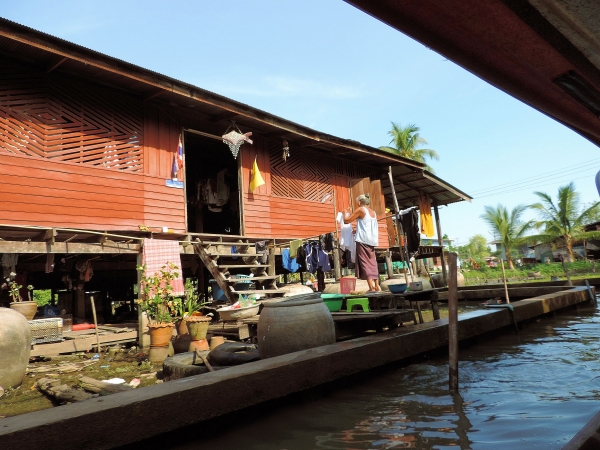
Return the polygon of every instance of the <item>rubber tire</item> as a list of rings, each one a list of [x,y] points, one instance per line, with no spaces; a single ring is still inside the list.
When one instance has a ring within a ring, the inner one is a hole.
[[[226,342],[211,350],[207,358],[211,364],[221,366],[233,366],[259,360],[260,356],[258,350],[255,345],[242,343]]]
[[[166,358],[163,363],[163,380],[168,381],[203,374],[209,372],[195,352],[185,352]],[[218,370],[224,367],[213,367],[213,369]]]

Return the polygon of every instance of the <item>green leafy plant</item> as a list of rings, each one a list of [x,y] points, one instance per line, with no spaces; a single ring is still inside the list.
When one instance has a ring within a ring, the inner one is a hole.
[[[171,323],[177,314],[176,299],[173,293],[172,281],[180,275],[177,271],[179,267],[172,263],[168,263],[152,276],[146,275],[146,265],[137,265],[137,270],[141,272],[140,284],[141,288],[142,298],[137,300],[137,302],[142,311],[147,314],[151,324],[162,323]]]
[[[211,303],[212,302],[202,302],[197,289],[197,281],[188,278],[185,282],[184,289],[184,297],[175,299],[174,301],[177,317],[184,319],[201,310],[204,305]]]
[[[6,279],[6,283],[1,287],[9,290],[9,294],[14,302],[19,302],[23,301],[20,294],[20,290],[23,286],[18,284],[15,280],[16,276],[17,275],[12,271]],[[24,301],[30,300],[31,295],[31,291],[34,289],[32,285],[27,285],[28,293],[28,299]]]

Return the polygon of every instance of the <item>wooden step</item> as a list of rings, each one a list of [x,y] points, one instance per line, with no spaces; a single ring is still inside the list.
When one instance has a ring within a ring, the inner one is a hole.
[[[241,253],[207,253],[209,256],[214,257],[228,257],[226,258],[235,257],[242,257],[249,258],[247,257],[255,258],[263,256],[259,254]]]
[[[280,277],[278,276],[252,276],[254,277],[242,278],[230,277],[225,279],[225,281],[232,283],[242,282],[246,281],[250,282],[254,280],[259,280],[257,281],[263,280],[276,279]]]
[[[279,293],[284,294],[288,291],[281,289],[264,289],[266,290],[256,289],[258,290],[253,290],[239,291],[233,290],[231,291],[235,294],[244,294],[242,295],[251,294],[275,294]]]
[[[227,242],[209,241],[211,242],[205,241],[192,241],[192,243],[203,245],[214,246],[238,246],[242,247],[247,246],[254,246],[254,243],[242,242]]]
[[[270,266],[266,264],[258,264],[260,265],[254,264],[236,264],[234,265],[226,264],[224,265],[216,265],[216,266],[219,270],[234,269],[246,269],[263,268],[267,268]]]

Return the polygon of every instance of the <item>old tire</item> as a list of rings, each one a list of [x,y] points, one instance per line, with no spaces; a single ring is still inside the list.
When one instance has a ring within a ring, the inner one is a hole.
[[[260,356],[258,350],[255,345],[240,343],[227,342],[220,345],[211,351],[210,352],[207,357],[210,363],[220,366],[233,366],[259,360]]]
[[[196,354],[195,352],[186,352],[166,358],[163,363],[163,377],[165,381],[169,381],[192,376],[203,374],[208,372],[208,370],[201,360]],[[225,367],[221,367],[213,366],[213,369],[218,370]]]

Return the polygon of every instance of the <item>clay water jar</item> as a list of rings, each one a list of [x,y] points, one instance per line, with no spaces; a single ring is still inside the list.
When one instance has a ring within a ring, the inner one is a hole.
[[[304,300],[292,300],[276,303],[267,302],[263,303],[264,307],[259,317],[258,326],[258,346],[261,359],[268,358],[298,351],[335,343],[335,328],[331,314],[321,298]]]
[[[27,319],[20,313],[12,309],[0,307],[0,365],[2,368],[0,371],[0,386],[6,389],[19,386],[22,383],[29,360],[31,344],[31,332]]]

